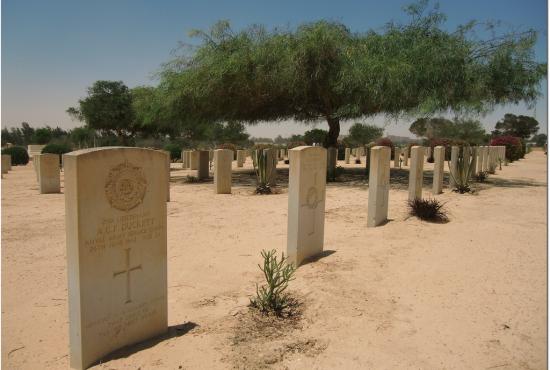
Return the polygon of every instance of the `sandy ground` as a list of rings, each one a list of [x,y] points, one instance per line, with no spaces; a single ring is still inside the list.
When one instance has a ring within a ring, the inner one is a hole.
[[[431,224],[408,217],[405,203],[407,170],[392,169],[389,215],[391,221],[382,227],[366,229],[367,187],[360,175],[362,166],[351,164],[341,183],[330,183],[327,189],[325,241],[325,253],[321,259],[300,267],[290,288],[303,300],[303,319],[279,326],[277,330],[255,330],[247,319],[247,303],[261,277],[258,267],[261,249],[286,250],[287,215],[286,166],[280,172],[282,193],[268,196],[250,196],[253,179],[249,173],[250,163],[235,173],[233,195],[213,195],[212,183],[184,184],[183,177],[193,172],[177,170],[178,164],[173,164],[171,192],[168,214],[169,334],[120,351],[95,367],[99,369],[224,369],[228,368],[323,369],[545,369],[547,336],[546,159],[542,152],[532,152],[523,160],[504,167],[473,195],[458,195],[447,190],[436,198],[445,202],[451,221],[446,224]],[[68,326],[63,194],[39,195],[32,165],[14,168],[2,181],[2,364],[4,369],[66,369],[68,365]],[[431,172],[427,170],[424,192],[429,195]]]

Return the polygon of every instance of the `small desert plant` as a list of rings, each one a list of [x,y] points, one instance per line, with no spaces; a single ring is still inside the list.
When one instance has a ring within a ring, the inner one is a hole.
[[[486,171],[481,171],[474,176],[474,180],[479,183],[484,183],[488,176]]]
[[[355,164],[361,164],[361,160],[359,159],[355,159]]]
[[[470,157],[469,161],[466,160],[462,154],[458,156],[456,169],[452,169],[450,162],[448,162],[450,175],[454,181],[455,185],[453,191],[458,192],[461,194],[470,192],[470,179],[473,172],[473,167],[475,166],[476,156],[474,155]]]
[[[496,169],[497,165],[496,163],[492,162],[490,162],[488,166],[488,173],[491,174],[495,174]]]
[[[274,165],[269,166],[269,157],[267,152],[263,150],[256,150],[252,152],[253,165],[256,174],[257,186],[255,192],[257,194],[271,194],[272,190],[269,184],[274,166]]]
[[[284,164],[289,164],[289,159],[285,159],[284,162]]]
[[[187,175],[184,179],[184,182],[189,183],[196,183],[201,181],[196,177],[191,175]]]
[[[443,208],[444,204],[435,199],[424,199],[416,198],[413,200],[408,201],[409,213],[411,216],[415,216],[421,219],[426,221],[439,222],[447,222],[448,218]]]
[[[287,259],[283,253],[280,260],[277,259],[276,250],[267,251],[263,250],[261,254],[263,258],[263,266],[257,265],[263,273],[267,284],[260,286],[256,285],[256,296],[250,299],[251,306],[256,308],[265,314],[273,313],[279,316],[293,302],[286,290],[290,281],[294,279],[293,275],[295,271],[294,264],[287,264]]]

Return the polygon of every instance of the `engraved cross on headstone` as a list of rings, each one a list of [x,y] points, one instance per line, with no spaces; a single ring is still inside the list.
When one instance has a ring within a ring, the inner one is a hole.
[[[125,303],[130,303],[131,301],[131,294],[130,273],[133,271],[137,270],[141,270],[142,268],[141,264],[137,266],[131,267],[130,266],[130,252],[131,248],[127,248],[129,249],[125,249],[126,258],[125,261],[125,265],[126,265],[125,269],[120,271],[116,272],[113,273],[113,278],[117,277],[117,276],[122,274],[126,274],[126,299]]]
[[[309,237],[315,233],[315,211],[319,203],[320,203],[324,200],[319,198],[318,190],[316,186],[317,184],[317,177],[318,173],[315,171],[313,185],[309,188],[306,197],[306,203],[302,204],[301,207],[306,207],[312,211],[310,214],[311,226],[311,231],[307,233]]]

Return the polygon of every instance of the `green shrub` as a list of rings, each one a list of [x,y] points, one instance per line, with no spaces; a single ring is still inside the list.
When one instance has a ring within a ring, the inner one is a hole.
[[[285,292],[290,281],[294,279],[293,275],[295,271],[294,265],[287,263],[287,258],[282,254],[280,262],[276,255],[276,250],[267,251],[263,250],[261,254],[263,258],[263,266],[257,265],[263,273],[267,284],[260,286],[256,285],[256,297],[250,299],[251,306],[256,308],[265,314],[273,313],[280,316],[288,306],[293,302],[288,293]]]
[[[182,147],[178,144],[172,143],[168,144],[166,144],[163,149],[166,151],[170,152],[170,159],[173,161],[181,158]]]
[[[58,154],[59,156],[60,166],[62,162],[62,160],[61,156],[66,153],[68,153],[72,151],[72,149],[68,144],[64,143],[50,143],[43,148],[41,152],[43,154]]]
[[[255,150],[251,153],[252,159],[257,181],[257,186],[255,192],[257,194],[271,194],[272,190],[269,184],[274,166],[268,166],[268,153],[264,150]]]
[[[29,161],[29,156],[26,149],[24,147],[18,146],[13,146],[8,148],[2,149],[1,154],[6,154],[11,155],[11,162],[12,166],[19,165],[26,165]]]
[[[477,158],[475,154],[470,157],[469,161],[466,161],[461,150],[457,160],[457,166],[456,171],[452,169],[450,161],[448,163],[450,175],[455,183],[453,191],[458,192],[461,194],[470,192],[470,178],[472,177],[473,169],[475,162]]]
[[[415,216],[421,219],[426,221],[439,222],[447,222],[448,218],[443,208],[444,205],[435,199],[424,199],[416,198],[413,200],[408,201],[409,213],[411,216]]]

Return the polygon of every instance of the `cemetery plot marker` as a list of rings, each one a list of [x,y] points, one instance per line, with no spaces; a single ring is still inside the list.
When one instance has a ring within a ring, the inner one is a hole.
[[[322,252],[324,240],[325,197],[327,158],[327,150],[322,147],[313,147],[303,146],[289,150],[290,164],[289,177],[287,253],[290,262],[298,266],[306,259]]]
[[[166,202],[167,192],[166,155],[158,150],[135,148],[108,147],[81,150],[65,154],[65,198],[68,281],[70,367],[77,369],[87,368],[109,353],[122,347],[136,343],[163,333],[167,330],[167,234],[166,227],[167,213]]]

